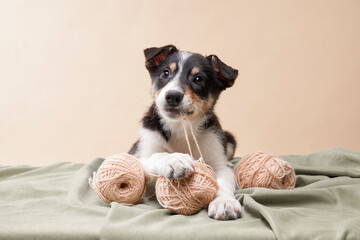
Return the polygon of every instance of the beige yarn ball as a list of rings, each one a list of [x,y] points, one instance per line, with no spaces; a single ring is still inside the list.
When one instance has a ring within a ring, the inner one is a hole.
[[[185,215],[191,215],[198,212],[209,204],[216,196],[218,190],[218,186],[215,173],[209,166],[199,162],[195,162],[194,173],[187,178],[179,179],[168,179],[164,177],[159,177],[156,183],[156,197],[161,206],[173,212]]]
[[[254,187],[260,187],[276,189],[286,189],[290,190],[294,188],[296,180],[295,172],[293,168],[283,159],[276,155],[264,152],[254,152],[243,157],[234,169],[235,173],[236,179],[237,184],[240,189]]]
[[[113,155],[106,158],[99,168],[97,172],[93,174],[93,178],[89,178],[89,184],[94,189],[97,194],[105,203],[116,202],[127,205],[131,205],[137,202],[143,195],[145,191],[145,174],[141,164],[135,157],[129,154],[123,153]]]

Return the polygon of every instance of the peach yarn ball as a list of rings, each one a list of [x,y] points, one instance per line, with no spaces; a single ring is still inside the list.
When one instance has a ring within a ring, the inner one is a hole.
[[[241,189],[253,187],[260,187],[276,189],[285,189],[290,190],[294,188],[296,180],[294,169],[283,159],[276,155],[264,152],[256,152],[244,156],[236,166],[234,170],[235,170],[236,181],[239,188]]]
[[[156,183],[156,197],[161,206],[173,212],[185,215],[191,215],[198,212],[209,204],[216,196],[218,189],[218,185],[214,171],[206,164],[196,161],[193,174],[187,178],[179,179],[168,179],[164,177],[159,177]]]
[[[132,155],[123,153],[124,154],[117,154],[107,157],[99,168],[97,172],[93,174],[93,179],[89,178],[89,184],[94,189],[97,194],[105,203],[116,202],[127,205],[131,205],[137,202],[143,195],[145,191],[145,174],[140,162]]]

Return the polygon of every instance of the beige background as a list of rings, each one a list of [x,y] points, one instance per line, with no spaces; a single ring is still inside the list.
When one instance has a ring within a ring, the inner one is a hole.
[[[62,161],[86,162],[96,157],[127,151],[137,137],[138,122],[149,104],[150,80],[144,66],[143,48],[174,43],[178,48],[206,54],[216,54],[226,63],[239,70],[239,78],[233,87],[223,93],[216,108],[224,128],[233,132],[237,137],[239,145],[236,155],[242,155],[253,150],[263,150],[281,154],[303,154],[334,147],[341,147],[360,151],[360,1],[325,0],[305,1],[269,1],[265,0],[247,1],[167,1],[104,1],[0,0],[0,164],[23,164],[42,165]]]

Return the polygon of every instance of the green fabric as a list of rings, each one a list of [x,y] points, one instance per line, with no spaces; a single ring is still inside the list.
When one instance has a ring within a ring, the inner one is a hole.
[[[0,239],[174,239],[323,239],[360,239],[360,153],[339,149],[332,149],[322,152],[299,156],[283,156],[295,169],[297,176],[297,182],[295,190],[275,190],[260,188],[253,188],[237,191],[236,196],[243,205],[243,218],[233,221],[219,221],[208,218],[205,209],[193,216],[172,215],[168,210],[162,209],[154,200],[132,206],[125,206],[116,203],[106,204],[101,202],[95,193],[88,185],[88,178],[102,163],[103,159],[96,159],[85,165],[76,163],[65,162],[43,167],[15,166],[0,166]],[[235,163],[240,159],[233,159]]]

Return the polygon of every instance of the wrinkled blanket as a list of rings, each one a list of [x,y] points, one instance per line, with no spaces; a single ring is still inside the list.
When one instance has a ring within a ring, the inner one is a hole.
[[[243,218],[233,221],[219,221],[208,218],[205,209],[192,216],[184,216],[171,213],[152,200],[132,206],[126,206],[116,203],[106,204],[102,202],[88,184],[88,177],[99,167],[104,159],[98,158],[86,164],[64,162],[42,167],[20,166],[0,166],[0,239],[160,239],[207,239],[327,239],[360,239],[360,153],[342,149],[332,149],[307,155],[293,155],[283,156],[296,171],[297,181],[295,190],[274,190],[262,188],[252,188],[236,191],[236,197],[243,206]],[[233,162],[239,161],[238,157]]]

